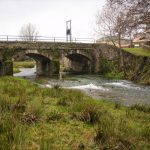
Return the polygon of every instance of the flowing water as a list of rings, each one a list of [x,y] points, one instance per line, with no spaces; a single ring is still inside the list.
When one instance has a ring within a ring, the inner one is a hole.
[[[45,87],[51,87],[54,85],[58,84],[62,87],[64,88],[77,89],[81,90],[90,96],[99,99],[105,99],[111,101],[117,102],[123,105],[130,106],[130,105],[139,104],[150,104],[150,86],[146,86],[138,85],[126,80],[111,80],[103,78],[97,75],[73,75],[75,76],[71,76],[68,78],[69,80],[62,79],[64,80],[62,80],[46,78],[47,79],[47,83],[40,86]],[[36,68],[22,68],[20,73],[14,74],[14,76],[18,77],[22,77],[33,80],[32,79],[36,78],[36,72],[35,74]]]

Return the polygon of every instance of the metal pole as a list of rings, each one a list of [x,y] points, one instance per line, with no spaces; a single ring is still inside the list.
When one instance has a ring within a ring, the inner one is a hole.
[[[68,21],[66,21],[66,42],[68,42],[68,36],[67,32],[68,28]]]
[[[71,24],[71,20],[67,20],[69,21],[66,21],[66,40],[67,42],[71,42],[72,40],[72,33]]]
[[[71,19],[70,22],[70,43],[72,39],[72,34],[71,23]]]

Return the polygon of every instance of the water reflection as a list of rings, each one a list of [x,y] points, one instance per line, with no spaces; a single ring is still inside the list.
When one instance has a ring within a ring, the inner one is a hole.
[[[33,67],[35,68],[22,68],[18,69],[21,71],[19,73],[15,73],[14,76],[17,77],[36,77],[36,66]]]

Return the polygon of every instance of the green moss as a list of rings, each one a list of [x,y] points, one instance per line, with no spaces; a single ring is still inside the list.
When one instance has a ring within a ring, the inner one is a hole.
[[[150,57],[150,50],[148,50],[141,48],[126,48],[122,49],[137,56],[145,56]]]

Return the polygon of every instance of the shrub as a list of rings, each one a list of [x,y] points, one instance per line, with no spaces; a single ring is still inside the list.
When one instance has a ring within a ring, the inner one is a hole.
[[[85,149],[85,145],[82,143],[81,142],[78,146],[78,150],[84,150]]]
[[[55,84],[51,87],[57,90],[61,88],[61,85],[59,84]]]
[[[10,110],[10,103],[8,95],[0,95],[0,112],[5,112]]]
[[[60,120],[62,117],[62,113],[61,115],[58,111],[54,110],[52,111],[50,111],[47,115],[47,120],[46,118],[47,122]]]
[[[53,148],[51,141],[51,139],[48,139],[42,138],[40,142],[40,149],[38,150],[52,150]]]
[[[11,150],[11,144],[12,144],[14,139],[13,134],[12,132],[16,125],[15,122],[15,120],[12,114],[8,113],[1,113],[0,116],[0,149],[3,150]]]
[[[26,104],[25,103],[20,101],[19,99],[16,103],[11,105],[10,108],[12,111],[16,111],[22,113],[24,112],[26,108]]]
[[[72,113],[72,117],[84,122],[92,124],[94,124],[98,122],[100,118],[103,113],[104,112],[100,111],[100,107],[97,107],[97,106],[93,104],[93,105],[90,103],[86,102],[82,102],[80,103],[79,103],[74,106],[73,105],[73,110],[76,111]]]
[[[111,115],[107,115],[109,114],[102,116],[98,124],[98,126],[96,130],[96,136],[94,138],[95,143],[100,144],[98,143],[103,143],[108,140],[109,137],[114,136],[115,136],[114,129],[114,120]]]
[[[99,71],[100,69],[99,73],[104,74],[108,73],[109,72],[110,72],[112,67],[110,66],[112,65],[111,62],[106,59],[102,58],[104,59],[100,59],[100,66]]]
[[[38,119],[36,115],[31,113],[25,113],[27,112],[23,113],[21,118],[24,123],[31,124],[35,123],[39,120]]]
[[[25,126],[23,126],[20,124],[19,124],[14,128],[13,133],[13,140],[16,145],[17,145],[16,150],[18,146],[18,149],[22,149],[24,143],[25,137],[25,131],[26,131],[24,127]]]
[[[94,140],[95,144],[97,144],[100,148],[101,149],[112,149],[121,150],[136,149],[132,143],[131,142],[129,137],[128,139],[129,127],[128,128],[127,124],[126,120],[122,120],[121,118],[118,122],[113,116],[112,118],[111,114],[106,114],[102,116],[95,131],[96,131],[96,136],[95,134]]]
[[[141,134],[142,136],[148,138],[146,139],[150,140],[150,125],[149,124],[147,125],[142,127]]]
[[[57,105],[64,106],[69,106],[69,104],[65,98],[61,98],[63,99],[59,99],[57,102]]]
[[[115,109],[120,109],[121,108],[121,104],[116,102],[115,105]]]
[[[79,120],[89,123],[93,124],[98,122],[100,117],[100,114],[98,108],[94,107],[90,106],[92,107],[88,107],[83,110],[78,117],[79,117]]]
[[[132,111],[134,109],[135,109],[139,111],[142,111],[146,113],[147,111],[149,114],[150,110],[150,106],[148,105],[146,106],[138,104],[136,104],[130,107]]]

